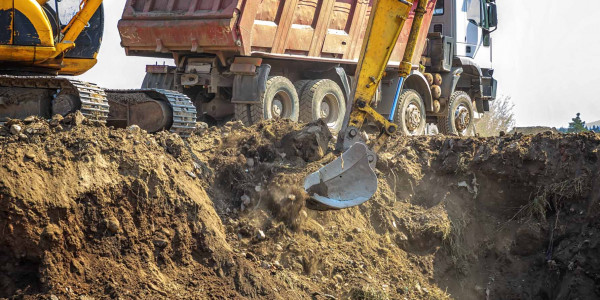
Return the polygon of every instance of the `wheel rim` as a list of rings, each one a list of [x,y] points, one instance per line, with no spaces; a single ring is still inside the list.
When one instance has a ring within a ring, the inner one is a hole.
[[[292,108],[292,100],[289,94],[284,91],[278,91],[273,99],[271,107],[271,114],[273,118],[288,118],[291,116]]]
[[[454,120],[455,126],[459,135],[465,135],[467,132],[472,119],[470,111],[468,107],[464,104],[459,104],[455,110],[454,115]]]
[[[319,107],[319,117],[324,120],[328,127],[335,127],[339,121],[338,119],[340,107],[340,104],[338,99],[335,95],[331,94],[326,94],[322,100]]]
[[[420,109],[418,104],[413,101],[411,101],[405,110],[404,114],[405,118],[404,117],[404,122],[409,134],[414,135],[419,133],[419,128],[421,127],[422,119],[422,113]]]

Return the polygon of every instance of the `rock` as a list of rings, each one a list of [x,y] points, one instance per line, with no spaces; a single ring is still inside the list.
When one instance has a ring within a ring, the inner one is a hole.
[[[45,240],[52,243],[58,242],[58,241],[62,240],[62,236],[63,232],[61,228],[54,224],[48,224],[44,229],[41,236]]]
[[[84,121],[86,119],[80,111],[76,111],[76,112],[69,114],[65,119],[64,117],[64,122],[72,125],[77,126],[81,125]]]
[[[50,294],[50,300],[58,300],[60,299],[56,296],[52,294],[51,296]]]
[[[186,172],[191,178],[196,179],[197,177],[197,176],[194,172],[190,171],[186,171]]]
[[[279,252],[283,251],[283,247],[281,245],[277,244],[275,247],[276,251],[280,251]]]
[[[164,239],[155,239],[153,242],[154,245],[160,248],[163,248],[167,246],[168,244],[168,240]]]
[[[278,262],[280,261],[274,261],[273,264],[273,266],[279,270],[282,270],[283,268],[283,266]]]
[[[27,118],[23,119],[23,122],[27,124],[32,123],[36,121],[36,117],[32,115],[33,116],[25,117]]]
[[[106,218],[107,229],[111,232],[116,234],[117,233],[120,231],[120,223],[116,217],[113,216],[107,219]]]
[[[254,167],[255,163],[254,159],[252,158],[247,158],[246,162],[247,166],[251,168]]]
[[[260,240],[264,240],[266,239],[266,235],[265,234],[262,230],[258,230],[257,238]]]
[[[307,210],[302,209],[300,212],[300,216],[304,219],[306,219],[308,216],[307,212],[305,211]]]
[[[281,145],[283,145],[283,149],[287,157],[299,157],[308,162],[320,160],[326,153],[328,149],[329,142],[333,137],[326,123],[321,118],[304,126],[301,130],[292,132],[284,136],[281,141]]]
[[[355,227],[353,230],[353,232],[357,234],[362,233],[362,229],[358,227]]]
[[[24,140],[22,141],[28,140],[28,136],[22,133],[18,133],[20,134],[18,135],[20,140]]]
[[[141,128],[137,125],[133,124],[135,125],[131,125],[127,127],[127,130],[134,133],[137,133],[141,131]]]
[[[421,285],[417,282],[415,285],[415,289],[420,292],[422,292],[422,290]]]
[[[256,185],[258,186],[255,186],[255,191],[257,192],[261,192],[262,191],[262,187],[260,185]]]
[[[342,283],[343,281],[343,276],[340,274],[336,274],[333,278],[335,280],[337,281],[335,282]]]
[[[267,263],[269,262],[263,261],[261,263],[261,267],[265,269],[269,269],[271,268],[271,264]]]
[[[207,123],[203,122],[197,122],[195,126],[195,128],[199,130],[204,130],[209,128],[207,127],[209,127]]]
[[[247,195],[245,194],[241,196],[241,200],[243,205],[248,206],[251,202],[251,198]]]
[[[63,116],[59,114],[54,114],[56,115],[53,115],[51,120],[60,122],[64,120],[64,117]]]
[[[21,126],[17,125],[18,124],[14,124],[10,126],[10,133],[14,135],[18,135],[21,131],[22,130]]]
[[[25,153],[25,157],[32,160],[36,158],[36,155],[32,152],[30,151]]]

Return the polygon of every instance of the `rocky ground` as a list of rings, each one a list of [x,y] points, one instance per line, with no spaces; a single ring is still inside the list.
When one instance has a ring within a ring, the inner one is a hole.
[[[238,299],[588,299],[600,298],[600,175],[599,167],[600,135],[514,134],[489,138],[427,137],[394,137],[380,156],[376,167],[380,185],[374,198],[363,205],[340,211],[318,212],[305,208],[306,195],[301,187],[304,176],[334,159],[330,133],[319,123],[304,126],[285,121],[264,122],[246,129],[234,121],[221,128],[199,128],[188,141],[167,132],[148,134],[135,127],[117,130],[87,121],[79,114],[47,121],[35,119],[7,123],[0,131],[0,298],[47,299],[151,298]]]

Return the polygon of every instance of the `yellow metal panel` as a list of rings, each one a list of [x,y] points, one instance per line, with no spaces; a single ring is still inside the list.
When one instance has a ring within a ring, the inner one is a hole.
[[[97,59],[90,59],[68,58],[63,59],[63,66],[60,70],[58,75],[80,75],[91,69],[97,62]]]
[[[53,57],[53,55],[57,50],[53,47],[45,47],[23,46],[4,45],[0,45],[0,61],[19,62],[29,62],[33,63],[37,62],[41,62]]]
[[[36,30],[38,35],[41,42],[39,46],[50,47],[54,46],[54,41],[53,34],[50,22],[42,8],[39,3],[35,0],[19,0],[14,2],[14,8],[24,14],[30,21]],[[0,7],[5,6],[10,1],[12,5],[13,0],[0,0]]]

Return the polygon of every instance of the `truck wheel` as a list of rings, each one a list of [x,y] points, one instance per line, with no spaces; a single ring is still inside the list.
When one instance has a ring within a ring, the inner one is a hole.
[[[422,98],[419,93],[411,89],[406,89],[399,96],[395,118],[395,123],[399,126],[398,131],[401,134],[409,136],[422,135],[425,133],[426,123],[426,115],[425,106]]]
[[[299,102],[298,95],[294,86],[288,79],[282,76],[272,76],[267,80],[265,92],[261,96],[259,104],[235,104],[235,115],[236,119],[240,120],[246,125],[253,125],[263,120],[283,118],[289,119],[293,121],[298,121],[299,115]]]
[[[309,82],[303,90],[300,101],[300,120],[306,122],[323,119],[332,132],[336,133],[341,129],[346,109],[345,99],[342,90],[334,81],[327,79],[322,79]]]
[[[461,136],[467,136],[472,135],[473,131],[472,129],[474,125],[473,120],[474,113],[471,99],[468,94],[462,91],[456,91],[451,96],[448,103],[448,109],[445,116],[438,118],[438,129],[444,134],[451,134]]]

